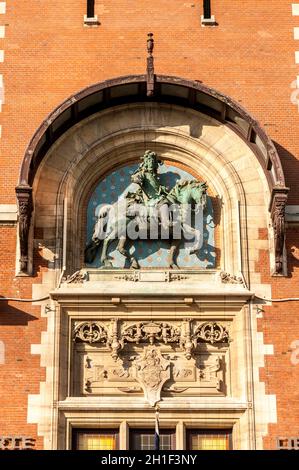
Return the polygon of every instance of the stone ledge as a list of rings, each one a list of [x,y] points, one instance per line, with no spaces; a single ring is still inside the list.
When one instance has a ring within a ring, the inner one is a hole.
[[[98,20],[98,16],[96,15],[93,17],[87,17],[87,15],[84,15],[84,26],[91,27],[97,27],[101,24],[100,23]]]
[[[130,404],[130,410],[140,410],[144,411],[148,410],[152,411],[152,408],[143,397],[134,397],[134,401],[132,401],[132,397],[127,397],[126,399],[118,397],[107,397],[101,396],[99,397],[68,397],[67,399],[58,402],[58,406],[59,410],[72,411],[70,410],[83,411],[95,411],[109,409],[111,410],[111,406],[116,406],[118,411],[123,409],[128,410],[128,404]],[[234,398],[226,397],[225,400],[222,398],[209,397],[211,396],[203,398],[199,397],[188,398],[190,397],[171,397],[163,398],[161,403],[164,411],[173,409],[183,411],[190,409],[195,409],[199,411],[205,411],[209,412],[214,411],[232,411],[237,413],[241,411],[245,411],[251,407],[251,403]]]
[[[0,222],[1,224],[6,223],[13,223],[17,221],[17,205],[15,204],[0,204]]]
[[[217,26],[217,22],[216,22],[214,14],[213,16],[212,14],[210,18],[205,18],[202,14],[201,19],[201,24],[203,27],[208,26]]]

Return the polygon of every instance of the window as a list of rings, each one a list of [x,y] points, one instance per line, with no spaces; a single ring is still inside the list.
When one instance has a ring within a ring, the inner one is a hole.
[[[204,0],[203,4],[204,14],[204,19],[210,19],[211,17],[211,0]]]
[[[213,430],[189,430],[187,433],[187,450],[231,450],[231,431]]]
[[[215,16],[211,14],[211,0],[203,0],[203,14],[201,17],[201,22],[202,26],[216,26]]]
[[[87,18],[94,18],[95,14],[94,16],[95,10],[95,0],[87,0]]]
[[[155,450],[154,430],[145,429],[143,430],[134,430],[130,431],[130,450]],[[175,450],[175,430],[164,430],[160,429],[160,450]]]
[[[278,438],[277,441],[277,449],[280,450],[299,450],[299,437],[292,437],[290,438]]]
[[[90,26],[92,27],[97,26],[101,23],[99,23],[97,15],[95,13],[95,0],[87,0],[87,8],[86,13],[84,16],[84,25],[86,26]]]
[[[118,431],[114,430],[88,430],[73,430],[73,450],[118,450]]]

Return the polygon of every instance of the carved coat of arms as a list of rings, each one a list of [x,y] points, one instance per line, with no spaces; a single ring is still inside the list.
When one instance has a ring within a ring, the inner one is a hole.
[[[161,390],[165,382],[170,379],[170,362],[163,358],[159,349],[154,346],[149,346],[145,348],[141,357],[135,361],[135,377],[142,387],[144,392],[144,396],[151,406],[155,406],[156,403],[160,401]]]

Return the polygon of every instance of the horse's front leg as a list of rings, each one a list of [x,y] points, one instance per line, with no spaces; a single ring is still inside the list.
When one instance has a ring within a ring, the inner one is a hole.
[[[176,262],[178,254],[178,252],[181,241],[180,239],[172,239],[171,242],[171,244],[169,252],[169,267],[172,269],[178,269],[179,267]]]
[[[101,263],[102,263],[104,267],[113,267],[113,266],[107,255],[110,244],[115,238],[115,230],[114,230],[104,239],[103,244],[103,246],[101,256]]]
[[[125,258],[130,259],[130,267],[134,269],[139,269],[140,267],[138,262],[136,258],[129,253],[126,248],[127,238],[125,237],[121,237],[117,246],[117,249]]]

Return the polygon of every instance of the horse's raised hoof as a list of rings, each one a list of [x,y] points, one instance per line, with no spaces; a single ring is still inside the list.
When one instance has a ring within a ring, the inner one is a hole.
[[[102,269],[109,268],[113,268],[113,266],[111,262],[112,261],[107,260],[109,259],[106,259],[102,260],[102,262],[103,264]]]
[[[140,269],[140,267],[138,262],[134,257],[131,262],[131,266],[129,266],[133,269]]]
[[[179,269],[179,266],[175,263],[171,263],[169,267],[171,269]]]

